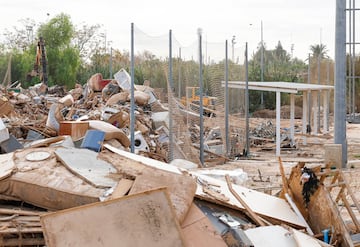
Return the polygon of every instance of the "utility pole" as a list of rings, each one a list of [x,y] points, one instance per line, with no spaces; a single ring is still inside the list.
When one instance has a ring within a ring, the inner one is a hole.
[[[335,32],[335,69],[334,73],[335,79],[335,92],[334,115],[335,122],[334,127],[334,144],[342,144],[342,168],[346,168],[347,164],[347,153],[346,130],[346,64],[346,0],[336,0],[336,9]]]
[[[109,71],[110,77],[108,78],[112,79],[112,47],[110,47],[110,52],[109,67]]]
[[[265,81],[264,80],[264,52],[263,35],[263,23],[261,20],[261,82]],[[261,92],[261,109],[265,108],[264,107],[264,95],[262,90]]]
[[[232,41],[232,59],[233,63],[235,63],[234,50],[234,45],[236,44],[235,40],[236,36],[234,35],[233,34]]]

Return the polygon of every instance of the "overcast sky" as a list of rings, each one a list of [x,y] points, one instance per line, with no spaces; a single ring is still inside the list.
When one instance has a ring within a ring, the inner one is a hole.
[[[261,20],[263,24],[263,38],[267,48],[272,50],[280,40],[284,48],[291,54],[291,47],[293,43],[293,55],[301,59],[306,59],[310,50],[310,46],[321,42],[327,46],[329,55],[334,58],[335,32],[335,0],[223,0],[219,1],[207,0],[184,0],[180,1],[162,0],[133,0],[129,1],[113,0],[62,0],[58,1],[32,0],[0,0],[0,30],[1,36],[5,28],[11,30],[12,26],[20,25],[19,20],[29,18],[39,22],[44,22],[60,13],[68,14],[75,25],[85,23],[89,25],[102,24],[108,41],[112,41],[112,46],[121,50],[130,50],[130,26],[132,22],[144,32],[152,36],[167,35],[170,29],[176,39],[184,46],[190,45],[197,40],[197,29],[202,28],[203,38],[207,42],[216,42],[223,43],[228,39],[230,46],[232,37],[236,36],[235,48],[241,48],[248,42],[250,55],[261,39]]]

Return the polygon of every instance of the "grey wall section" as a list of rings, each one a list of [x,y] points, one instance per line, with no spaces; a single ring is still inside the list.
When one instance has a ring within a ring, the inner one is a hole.
[[[346,0],[336,0],[336,4],[335,41],[335,68],[334,72],[335,84],[335,97],[334,106],[335,122],[334,127],[335,131],[334,136],[334,140],[335,144],[342,144],[342,167],[345,168],[347,163],[347,152],[346,129],[346,10]]]

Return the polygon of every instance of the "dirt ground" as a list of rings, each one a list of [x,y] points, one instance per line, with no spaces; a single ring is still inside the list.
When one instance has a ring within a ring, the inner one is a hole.
[[[263,148],[250,148],[250,158],[232,161],[216,168],[218,169],[232,170],[240,167],[248,176],[248,180],[243,184],[247,187],[275,195],[280,190],[282,185],[282,181],[279,168],[279,161],[275,154],[275,143],[270,144],[265,146],[273,147],[264,152]],[[281,157],[284,167],[286,175],[289,176],[292,167],[299,162],[305,162],[307,167],[315,166],[319,165],[324,166],[325,153],[324,148],[324,144],[334,144],[334,134],[333,121],[330,120],[329,134],[320,134],[316,136],[307,137],[307,145],[303,145],[303,135],[295,134],[296,149],[281,150]],[[345,175],[349,184],[356,196],[360,201],[360,124],[351,124],[347,123],[347,127],[348,159],[347,167],[342,169]],[[267,121],[267,119],[252,118],[250,121],[250,126],[257,124],[262,121]],[[283,119],[280,127],[290,127],[289,119]],[[301,119],[296,119],[295,123],[301,130]],[[275,118],[271,121],[275,122]]]

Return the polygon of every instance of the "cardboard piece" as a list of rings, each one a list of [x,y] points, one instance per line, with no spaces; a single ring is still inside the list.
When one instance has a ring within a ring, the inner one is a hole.
[[[186,175],[180,175],[160,170],[147,169],[143,171],[143,174],[137,176],[129,194],[134,194],[161,187],[167,187],[168,191],[170,195],[170,199],[174,207],[177,219],[181,223],[184,219],[193,200],[195,193],[196,187],[196,183],[194,179]]]
[[[227,245],[222,238],[216,231],[212,223],[196,205],[192,203],[187,215],[181,225],[182,230],[184,237],[185,246],[190,247],[206,246],[209,247],[226,247]]]
[[[184,246],[182,234],[179,226],[175,218],[173,210],[165,188],[155,190],[103,202],[95,203],[79,207],[48,214],[41,216],[41,223],[44,229],[45,242],[47,247],[84,246],[90,247],[135,246],[145,246],[149,247],[168,246],[177,247]]]

